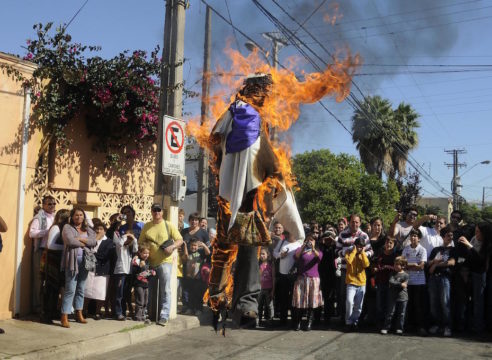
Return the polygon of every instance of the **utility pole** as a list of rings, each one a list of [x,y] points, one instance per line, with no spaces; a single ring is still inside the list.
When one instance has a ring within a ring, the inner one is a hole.
[[[203,68],[202,91],[201,114],[201,125],[204,124],[209,113],[209,96],[210,82],[211,42],[211,22],[212,16],[210,7],[208,5],[206,8],[205,35],[204,44],[204,59]],[[200,148],[199,157],[197,206],[197,210],[203,218],[208,216],[208,183],[209,179],[208,168],[208,157],[206,151],[202,148]]]
[[[167,219],[172,222],[177,224],[178,210],[178,206],[177,202],[171,200],[170,194],[171,190],[172,176],[162,175],[163,139],[163,127],[164,115],[167,115],[178,118],[182,116],[182,89],[181,85],[183,80],[184,41],[185,19],[185,12],[188,2],[184,0],[167,0],[164,29],[163,54],[162,60],[160,105],[158,131],[158,146],[156,160],[156,168],[154,188],[154,201],[161,203],[164,209],[167,210]]]
[[[461,187],[461,183],[460,178],[458,174],[458,168],[466,166],[466,163],[459,163],[458,159],[458,155],[466,153],[466,150],[462,149],[453,149],[451,150],[445,150],[446,153],[453,155],[453,163],[444,163],[448,168],[453,167],[453,177],[451,185],[451,188],[453,196],[453,210],[459,210],[459,200]]]
[[[180,118],[182,114],[182,92],[184,49],[185,10],[188,6],[188,0],[166,0],[166,8],[164,30],[163,52],[161,74],[161,87],[158,132],[158,145],[156,157],[154,192],[154,201],[162,204],[163,210],[167,210],[166,215],[167,220],[174,224],[178,224],[178,203],[170,198],[171,190],[172,176],[162,174],[163,146],[163,129],[164,115]],[[177,300],[177,282],[176,278],[177,268],[177,257],[174,253],[171,281],[171,288],[172,296],[170,318],[176,318]],[[157,298],[157,287],[153,287],[151,298],[152,319],[157,319],[159,315],[160,304]]]

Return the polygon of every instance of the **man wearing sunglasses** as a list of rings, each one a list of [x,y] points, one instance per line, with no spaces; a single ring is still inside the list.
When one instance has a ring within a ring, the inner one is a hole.
[[[32,265],[32,299],[31,308],[33,313],[40,313],[40,300],[41,284],[40,265],[41,259],[44,249],[47,245],[47,241],[49,230],[54,221],[56,206],[56,201],[54,197],[50,195],[43,196],[42,207],[34,217],[30,223],[29,236],[33,241],[32,244],[32,255],[31,259]]]
[[[149,258],[150,266],[155,269],[159,283],[159,302],[157,312],[159,318],[156,323],[163,326],[167,324],[169,318],[171,306],[171,279],[173,259],[172,255],[175,250],[180,248],[183,243],[182,237],[177,227],[169,221],[164,220],[162,206],[158,203],[154,203],[151,208],[152,216],[152,221],[145,224],[138,240],[138,244],[148,244],[150,253]],[[151,286],[151,303],[153,304],[157,296],[156,287],[156,281],[152,281]],[[155,314],[155,306],[152,306],[151,314]]]

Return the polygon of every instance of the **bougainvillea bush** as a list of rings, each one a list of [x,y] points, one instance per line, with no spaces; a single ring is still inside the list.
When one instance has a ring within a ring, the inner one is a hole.
[[[39,65],[30,80],[22,79],[32,90],[33,115],[32,120],[35,126],[43,128],[46,135],[56,141],[58,152],[64,152],[70,144],[64,129],[72,120],[85,121],[89,136],[93,139],[92,143],[93,149],[107,154],[107,164],[111,166],[124,159],[122,155],[129,158],[138,156],[146,143],[155,142],[157,135],[158,125],[161,60],[158,56],[158,47],[149,55],[144,51],[123,52],[110,59],[104,59],[94,54],[101,48],[94,46],[86,46],[72,41],[71,37],[62,26],[52,31],[52,22],[45,25],[37,24],[33,28],[36,32],[36,39],[27,40],[27,55],[23,58]]]

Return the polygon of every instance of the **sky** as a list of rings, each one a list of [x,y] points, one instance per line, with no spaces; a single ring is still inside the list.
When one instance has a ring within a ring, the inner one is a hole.
[[[492,164],[475,164],[492,159],[492,123],[489,115],[492,110],[492,39],[489,35],[492,22],[492,0],[436,0],[431,2],[423,0],[364,0],[340,1],[335,26],[323,21],[323,16],[336,14],[334,2],[319,0],[257,0],[282,25],[296,33],[298,46],[305,49],[318,67],[330,59],[328,53],[348,48],[362,57],[363,63],[353,81],[362,91],[352,88],[357,97],[379,95],[390,100],[395,108],[401,102],[409,103],[419,114],[419,146],[411,152],[411,161],[435,181],[422,180],[423,196],[443,197],[442,188],[449,192],[453,171],[444,164],[452,162],[452,157],[444,150],[463,149],[467,152],[460,155],[459,160],[468,165],[460,169],[463,195],[468,202],[481,202],[484,186],[486,201],[492,202]],[[0,16],[0,52],[24,55],[26,40],[34,37],[32,26],[37,23],[53,22],[57,25],[69,22],[83,5],[67,29],[74,41],[103,47],[99,56],[110,58],[125,50],[151,50],[158,44],[162,44],[166,1],[94,0],[3,0]],[[324,148],[336,153],[359,155],[349,133],[319,105],[303,105],[300,119],[288,132],[294,154]],[[269,51],[271,44],[261,36],[263,32],[279,31],[271,20],[250,0],[205,0],[211,6],[240,30]],[[205,4],[200,0],[192,0],[186,14],[184,80],[187,87],[199,92],[203,59]],[[249,54],[244,44],[248,40],[214,13],[212,20],[212,64],[224,63],[223,49],[227,40],[244,55]],[[281,64],[294,56],[300,69],[311,72],[316,70],[291,43],[278,53]],[[336,103],[327,99],[326,104],[341,122],[350,130],[353,108],[346,102]],[[195,99],[185,103],[185,111],[198,114],[200,102]]]

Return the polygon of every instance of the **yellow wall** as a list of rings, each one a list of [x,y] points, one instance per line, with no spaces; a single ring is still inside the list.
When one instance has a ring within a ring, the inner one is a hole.
[[[0,69],[0,122],[1,126],[0,137],[0,200],[0,215],[7,223],[8,231],[2,235],[4,247],[0,257],[0,269],[2,269],[2,287],[0,287],[0,319],[12,317],[14,309],[15,295],[14,291],[15,277],[15,267],[16,245],[18,236],[17,229],[18,196],[19,192],[20,158],[22,122],[24,103],[24,96],[21,84],[8,77]],[[27,158],[27,179],[33,179],[34,171],[41,136],[39,132],[33,131],[29,138]],[[33,64],[23,61],[11,56],[0,53],[0,62],[13,65],[26,76],[30,75],[35,68]],[[34,194],[32,189],[27,189],[25,200],[25,210],[23,218],[23,234],[25,233],[34,205]],[[23,238],[23,242],[29,246],[23,247],[22,252],[23,263],[30,264],[30,246],[29,239]],[[21,283],[29,288],[30,276],[30,266],[22,273]],[[29,306],[24,300],[24,309]],[[26,300],[28,300],[30,294],[25,294]]]
[[[67,130],[67,136],[74,141],[69,150],[61,156],[57,155],[51,167],[52,181],[48,186],[48,172],[41,183],[39,173],[36,177],[36,168],[40,153],[42,133],[30,127],[27,160],[26,186],[21,236],[22,247],[21,280],[21,300],[19,316],[26,315],[30,310],[31,288],[31,242],[27,236],[28,226],[33,214],[33,210],[42,195],[48,193],[54,195],[58,202],[57,209],[70,208],[75,204],[84,204],[105,220],[124,204],[132,204],[137,210],[137,220],[149,220],[153,194],[155,159],[155,146],[150,146],[137,161],[124,160],[127,171],[120,173],[107,170],[104,165],[105,159],[104,154],[92,152],[92,139],[87,139],[84,122],[76,119]],[[17,238],[17,220],[19,188],[21,136],[24,101],[23,91],[20,83],[8,78],[0,69],[0,200],[0,214],[7,223],[9,232],[2,234],[4,247],[0,257],[0,267],[2,271],[0,293],[0,319],[10,318],[14,315],[15,293],[15,259]],[[0,62],[11,64],[28,76],[35,69],[35,65],[0,52]]]

